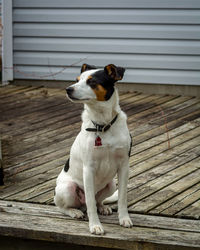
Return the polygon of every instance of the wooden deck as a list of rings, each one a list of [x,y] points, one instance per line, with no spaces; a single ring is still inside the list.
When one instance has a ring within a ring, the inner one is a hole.
[[[80,128],[80,115],[82,111],[82,105],[70,103],[66,98],[64,90],[39,87],[15,86],[10,85],[0,88],[0,136],[2,143],[4,178],[5,185],[0,187],[0,235],[58,242],[125,249],[200,249],[200,111],[200,99],[192,97],[161,95],[145,95],[139,92],[120,94],[120,100],[121,106],[128,116],[128,123],[133,139],[132,153],[130,159],[130,170],[128,190],[128,205],[135,226],[131,229],[124,229],[119,226],[116,213],[109,217],[101,216],[106,232],[105,237],[91,236],[88,231],[87,219],[78,221],[62,215],[53,204],[53,196],[56,177],[61,170],[68,156],[71,145]],[[112,206],[116,211],[116,203]]]

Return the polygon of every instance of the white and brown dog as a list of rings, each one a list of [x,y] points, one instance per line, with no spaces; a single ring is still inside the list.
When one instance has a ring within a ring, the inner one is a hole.
[[[84,103],[84,110],[82,114],[82,127],[72,146],[70,153],[70,158],[67,162],[64,168],[58,177],[54,200],[56,205],[60,208],[63,213],[74,218],[81,218],[85,215],[79,208],[86,204],[89,223],[90,232],[96,234],[103,234],[104,230],[98,218],[97,209],[100,214],[107,215],[111,214],[112,210],[109,206],[105,206],[103,202],[106,198],[111,196],[116,190],[114,179],[115,175],[118,174],[118,202],[119,224],[125,227],[132,227],[132,222],[127,211],[127,188],[129,165],[129,157],[131,145],[131,139],[127,125],[127,118],[124,112],[120,109],[118,93],[114,85],[117,80],[122,80],[125,69],[112,64],[108,65],[103,69],[97,69],[93,66],[83,64],[81,71],[81,75],[77,78],[77,82],[66,89],[68,98],[74,102]]]

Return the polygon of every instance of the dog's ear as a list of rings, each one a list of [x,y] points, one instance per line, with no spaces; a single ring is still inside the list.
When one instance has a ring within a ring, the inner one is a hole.
[[[85,71],[93,69],[95,69],[97,68],[93,65],[83,64],[81,68],[81,73],[85,72]]]
[[[124,75],[125,69],[122,67],[118,67],[113,64],[110,64],[106,66],[105,65],[104,70],[109,77],[116,81],[118,80],[122,80],[122,79]]]

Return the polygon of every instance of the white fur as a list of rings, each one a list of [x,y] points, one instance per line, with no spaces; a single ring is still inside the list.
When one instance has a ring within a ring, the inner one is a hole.
[[[63,170],[58,177],[54,200],[56,205],[60,208],[62,212],[72,217],[80,218],[83,217],[83,213],[74,207],[78,206],[74,196],[71,195],[74,187],[73,185],[77,185],[84,191],[86,200],[87,212],[89,219],[89,224],[90,232],[96,234],[103,234],[104,230],[99,220],[97,213],[97,208],[101,214],[108,214],[112,213],[111,208],[103,205],[103,200],[113,194],[116,189],[113,178],[118,174],[118,187],[119,191],[118,208],[120,225],[127,227],[131,227],[132,223],[128,214],[127,207],[127,189],[129,162],[128,154],[130,146],[130,137],[127,125],[127,118],[124,112],[120,109],[117,88],[111,97],[108,101],[97,101],[94,92],[86,83],[88,76],[97,70],[90,70],[81,74],[79,82],[72,86],[74,89],[73,97],[84,103],[84,110],[82,116],[82,127],[73,144],[70,153],[70,167],[67,173]],[[98,133],[102,141],[102,146],[94,146],[96,135],[95,133],[86,131],[86,128],[94,128],[93,121],[99,124],[107,124],[114,118],[117,113],[118,118],[108,131]]]
[[[79,82],[74,84],[70,87],[73,87],[75,91],[74,92],[74,98],[76,98],[80,100],[79,102],[83,102],[83,101],[95,99],[96,97],[94,93],[90,87],[90,86],[86,84],[86,81],[87,79],[91,74],[96,72],[98,70],[92,70],[84,72],[80,75],[80,80],[78,81]]]

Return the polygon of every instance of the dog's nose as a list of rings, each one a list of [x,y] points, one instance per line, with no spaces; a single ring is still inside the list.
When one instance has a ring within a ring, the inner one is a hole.
[[[74,89],[73,87],[69,87],[65,89],[67,90],[66,91],[69,96],[73,93]]]

